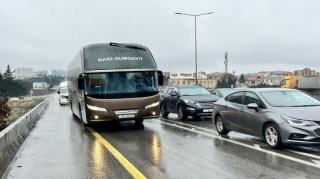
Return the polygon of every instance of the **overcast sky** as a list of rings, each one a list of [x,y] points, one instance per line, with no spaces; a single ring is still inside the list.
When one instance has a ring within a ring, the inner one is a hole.
[[[224,54],[228,51],[228,71],[232,73],[233,69],[236,74],[278,70],[294,71],[307,67],[320,72],[320,25],[319,21],[320,13],[320,1],[316,0],[227,0],[163,0],[159,1],[151,0],[96,0],[92,1],[82,0],[61,0],[51,1],[29,0],[2,0],[0,8],[0,68],[3,73],[9,63],[11,68],[30,67],[35,71],[46,70],[50,68],[66,70],[68,65],[82,46],[95,43],[122,42],[137,43],[147,46],[151,51],[157,63],[159,69],[165,72],[195,72],[195,26],[194,17],[174,14],[176,12],[192,14],[200,14],[210,12],[215,12],[213,14],[197,17],[198,71],[204,71],[208,73],[224,71]]]

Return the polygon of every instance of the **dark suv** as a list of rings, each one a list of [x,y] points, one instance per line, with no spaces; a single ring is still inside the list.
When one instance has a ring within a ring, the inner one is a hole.
[[[162,117],[167,117],[169,113],[174,113],[178,114],[178,118],[181,120],[185,120],[189,116],[193,116],[194,119],[199,119],[200,116],[211,116],[213,109],[213,102],[218,101],[219,97],[210,93],[207,89],[201,86],[196,85],[190,86],[171,86],[167,87],[163,93],[163,97],[160,104],[161,112]]]

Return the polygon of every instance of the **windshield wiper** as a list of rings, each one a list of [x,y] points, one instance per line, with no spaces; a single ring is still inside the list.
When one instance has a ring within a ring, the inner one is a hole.
[[[109,46],[110,44],[110,46],[114,46],[128,48],[137,49],[146,51],[146,49],[140,47],[134,46],[123,44],[110,42]]]

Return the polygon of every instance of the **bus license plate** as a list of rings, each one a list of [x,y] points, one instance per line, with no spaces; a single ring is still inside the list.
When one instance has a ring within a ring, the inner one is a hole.
[[[203,112],[213,112],[213,109],[203,109]]]
[[[134,114],[128,114],[124,115],[119,115],[119,118],[133,118],[134,116]]]

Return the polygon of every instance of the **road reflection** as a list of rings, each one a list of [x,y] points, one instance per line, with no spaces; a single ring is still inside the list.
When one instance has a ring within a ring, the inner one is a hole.
[[[160,161],[160,145],[159,140],[157,135],[153,134],[152,139],[153,137],[153,143],[152,147],[153,151],[153,158],[154,162],[158,165]]]
[[[98,140],[95,140],[93,146],[93,151],[91,152],[93,160],[93,172],[94,178],[103,178],[101,177],[106,176],[106,174],[105,172],[107,171],[105,167],[104,168],[106,159],[103,154],[103,152],[105,149]]]

